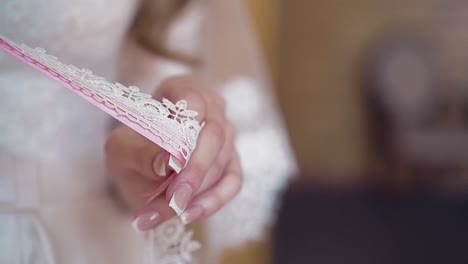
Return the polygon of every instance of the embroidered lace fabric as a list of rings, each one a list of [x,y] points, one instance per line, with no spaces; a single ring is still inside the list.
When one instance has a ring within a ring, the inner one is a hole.
[[[193,253],[201,245],[191,240],[191,233],[176,219],[143,236],[134,232],[130,226],[130,218],[117,210],[107,196],[103,164],[102,146],[108,132],[110,117],[67,90],[0,51],[0,165],[0,230],[11,230],[11,221],[15,222],[15,232],[0,232],[0,246],[21,239],[20,250],[0,251],[0,263],[54,263],[52,257],[44,253],[50,248],[55,262],[67,264],[100,263],[106,264],[151,263],[184,264],[189,262]],[[244,187],[239,197],[207,223],[206,241],[203,245],[204,256],[217,255],[225,247],[239,245],[248,240],[261,238],[265,228],[273,220],[276,196],[295,167],[283,129],[265,94],[257,89],[258,84],[246,78],[234,80],[223,90],[228,102],[228,113],[239,129],[237,142],[245,175]],[[115,80],[117,59],[123,39],[140,0],[50,0],[46,1],[26,0],[0,0],[0,33],[14,41],[34,47],[42,47],[65,63],[87,68],[109,80]],[[142,247],[145,235],[153,243]],[[181,71],[167,69],[167,76]],[[29,199],[33,192],[36,197]]]
[[[210,258],[217,259],[222,249],[242,246],[247,241],[259,241],[263,239],[268,227],[271,227],[275,220],[276,210],[278,206],[278,198],[291,177],[296,171],[294,156],[289,146],[288,137],[283,129],[280,121],[277,117],[270,101],[266,99],[270,95],[260,89],[257,83],[250,79],[242,77],[237,77],[220,89],[227,101],[227,115],[239,130],[235,143],[240,157],[244,175],[243,187],[238,196],[217,214],[210,219],[207,228],[210,239],[208,245],[210,249],[208,254]],[[243,107],[239,107],[238,101],[243,101]]]
[[[202,245],[198,242],[192,240],[193,232],[185,230],[185,227],[178,218],[174,218],[166,222],[156,229],[145,234],[147,243],[146,247],[146,251],[144,255],[144,263],[147,264],[159,263],[164,264],[173,264],[192,263],[193,261],[192,253],[200,249]]]
[[[125,86],[119,83],[112,83],[101,77],[94,75],[89,69],[79,69],[73,65],[66,65],[62,63],[55,57],[49,54],[42,48],[32,48],[24,44],[19,45],[0,35],[0,47],[35,68],[54,79],[81,97],[135,130],[162,147],[179,159],[182,164],[186,163],[196,146],[196,143],[201,127],[195,118],[198,114],[197,112],[187,109],[187,102],[183,100],[173,103],[163,97],[162,102],[152,99],[151,95],[141,92],[137,86]]]

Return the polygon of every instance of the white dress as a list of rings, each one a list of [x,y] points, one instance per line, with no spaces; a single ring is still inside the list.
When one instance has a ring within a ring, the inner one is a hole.
[[[58,263],[63,264],[102,263],[143,263],[145,240],[130,227],[131,215],[119,208],[108,191],[109,181],[103,165],[103,145],[111,123],[108,116],[59,85],[12,58],[4,52],[0,52],[0,263]],[[165,60],[152,61],[128,50],[124,38],[138,7],[139,0],[0,0],[0,34],[14,41],[45,49],[65,62],[87,69],[110,80],[124,79],[148,88],[164,77],[189,70],[187,68]],[[225,247],[238,245],[247,240],[260,238],[271,218],[274,199],[287,177],[293,173],[295,165],[283,130],[265,90],[254,88],[265,85],[263,80],[242,72],[234,79],[216,79],[210,69],[204,69],[199,74],[209,80],[227,96],[229,115],[240,130],[237,142],[246,178],[243,190],[237,198],[207,223],[206,242],[203,246],[203,256],[214,260],[217,253]],[[200,13],[200,5],[195,4],[192,12],[175,27],[172,41],[196,35],[192,31],[205,30],[192,25],[199,23],[201,15],[214,16],[208,11]],[[202,40],[192,40],[202,56],[209,58],[211,53],[202,47],[209,46]],[[184,263],[184,256],[160,256],[158,263],[173,260]],[[233,231],[220,235],[227,225]],[[142,72],[133,73],[131,69],[140,69],[145,68]],[[238,12],[244,12],[235,0]],[[132,63],[141,67],[131,67]]]

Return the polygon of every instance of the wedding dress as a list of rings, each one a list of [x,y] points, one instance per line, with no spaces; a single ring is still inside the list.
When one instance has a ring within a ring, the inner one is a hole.
[[[150,56],[126,39],[126,33],[138,8],[139,0],[50,0],[46,1],[26,0],[0,0],[0,34],[16,42],[43,48],[64,62],[88,69],[110,80],[119,80],[149,90],[167,76],[194,71],[226,96],[228,115],[239,130],[236,142],[240,154],[245,177],[244,187],[238,197],[207,222],[203,245],[203,263],[215,262],[223,248],[239,246],[246,241],[260,239],[274,217],[275,199],[289,176],[294,173],[295,163],[269,90],[270,85],[258,55],[243,4],[239,1],[194,1],[172,28],[168,44],[180,50],[198,54],[206,65],[195,71],[184,65],[164,59]],[[152,233],[152,246],[130,227],[131,216],[116,205],[108,189],[109,183],[103,163],[102,147],[112,121],[107,115],[54,82],[19,62],[4,52],[0,53],[0,263],[77,263],[143,263],[148,249],[158,254],[155,263],[183,264],[189,261],[191,237],[185,234],[185,228],[177,219],[169,221]],[[228,37],[219,39],[226,28],[235,29]],[[241,53],[250,63],[238,58],[231,61],[231,55]],[[225,52],[230,47],[237,49],[233,53]]]

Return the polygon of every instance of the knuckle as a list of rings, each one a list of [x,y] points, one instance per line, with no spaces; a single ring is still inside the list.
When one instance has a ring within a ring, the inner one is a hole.
[[[157,97],[162,97],[174,102],[184,99],[187,103],[188,109],[197,111],[203,117],[205,112],[206,114],[207,102],[200,89],[201,85],[197,83],[195,79],[188,76],[178,76],[176,77],[171,77],[163,81],[160,85],[156,92]]]
[[[169,92],[177,88],[182,87],[186,87],[188,84],[188,77],[186,76],[172,76],[174,77],[169,77],[165,79],[161,82],[160,87],[161,92],[166,93],[164,92]]]
[[[217,179],[219,179],[221,177],[224,170],[224,168],[223,164],[219,161],[218,161],[213,164],[213,165],[210,169],[213,176]]]
[[[242,177],[239,176],[241,175],[235,174],[230,174],[225,176],[230,178],[226,179],[225,180],[225,185],[223,189],[219,189],[213,192],[213,198],[215,198],[216,199],[218,208],[216,208],[216,210],[228,203],[238,195],[242,189]]]
[[[207,104],[206,100],[205,99],[201,93],[196,90],[186,90],[183,96],[184,97],[179,99],[183,99],[187,101],[187,108],[191,110],[195,110],[201,114],[206,112]]]
[[[215,98],[217,103],[223,112],[225,112],[227,103],[226,104],[226,99],[224,97],[217,93],[215,93]]]
[[[213,191],[210,195],[204,198],[204,203],[203,203],[205,210],[205,217],[208,217],[212,215],[222,208],[223,204],[224,206],[223,199],[223,195],[218,191]]]
[[[225,202],[223,198],[223,194],[217,191],[218,192],[214,192],[213,197],[213,198],[215,202],[213,205],[212,211],[215,212],[219,210],[223,207],[224,203]]]
[[[214,103],[219,109],[220,111],[225,112],[226,106],[226,101],[224,97],[219,93],[213,90],[207,90],[207,93],[210,99],[208,100]]]
[[[228,194],[229,200],[234,198],[241,190],[243,185],[243,178],[241,174],[239,173],[233,173],[226,177],[229,177],[228,184],[229,182],[229,190]]]
[[[201,164],[197,163],[193,163],[191,167],[190,168],[190,173],[187,174],[186,179],[187,180],[193,183],[194,187],[198,188],[198,187],[201,183],[205,175],[206,170]]]
[[[236,132],[236,128],[231,122],[227,121],[226,121],[224,126],[226,131],[226,135],[227,133],[230,137],[227,139],[232,141],[235,137],[237,130]]]

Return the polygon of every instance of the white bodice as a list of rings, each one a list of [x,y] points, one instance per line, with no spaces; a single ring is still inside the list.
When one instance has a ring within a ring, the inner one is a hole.
[[[3,101],[0,105],[0,151],[14,154],[23,158],[43,159],[43,160],[96,158],[101,153],[102,144],[107,128],[107,117],[52,81],[35,72],[5,53],[0,51],[0,97]],[[18,42],[44,48],[51,54],[58,56],[64,62],[91,69],[100,75],[113,79],[117,55],[126,31],[135,11],[137,0],[87,0],[71,1],[51,0],[47,1],[25,0],[0,0],[0,34]]]
[[[0,263],[38,263],[51,264],[50,256],[55,255],[57,263],[129,263],[139,259],[136,247],[139,240],[128,226],[129,219],[117,210],[106,192],[106,180],[102,160],[102,147],[109,128],[110,119],[104,114],[59,85],[31,69],[0,50],[0,234]],[[0,0],[0,34],[17,42],[43,48],[64,62],[91,69],[96,73],[112,80],[115,76],[116,63],[122,41],[140,0]],[[92,246],[108,240],[122,241],[112,247]],[[127,254],[111,254],[120,247],[128,250]],[[123,237],[129,238],[125,246]]]
[[[82,67],[98,70],[106,70],[113,59],[124,35],[134,16],[139,0],[74,0],[70,1],[52,0],[0,0],[0,32],[11,39],[17,41],[27,43],[32,46],[44,47],[49,53],[54,54],[67,63],[83,64]]]
[[[40,244],[42,229],[38,219],[43,221],[59,263],[75,264],[88,263],[141,263],[141,242],[130,227],[130,218],[117,209],[106,191],[106,178],[102,161],[102,149],[111,121],[106,115],[64,88],[0,51],[0,234],[16,229],[0,237],[0,263],[7,254],[38,259],[35,254],[46,250],[33,247]],[[43,48],[63,62],[86,68],[110,80],[115,80],[118,56],[124,55],[123,77],[139,84],[150,83],[154,88],[155,82],[166,76],[186,71],[188,69],[164,60],[155,63],[148,55],[120,53],[123,40],[138,6],[139,0],[0,0],[0,34],[16,42]],[[242,78],[225,80],[230,82],[219,85],[228,102],[228,114],[238,129],[237,145],[244,170],[244,187],[238,197],[208,222],[204,255],[213,261],[218,251],[227,246],[236,246],[245,241],[260,238],[265,227],[271,224],[277,194],[295,169],[294,159],[281,121],[273,104],[271,90],[258,88],[264,86],[264,82],[256,80],[258,75],[241,76]],[[191,18],[176,25],[175,44],[187,44],[186,36],[202,36],[186,31],[196,31],[201,16],[197,10]],[[241,1],[214,2],[218,5],[224,6],[242,22],[243,28],[250,26],[243,18]],[[256,49],[237,49],[253,60],[258,56]],[[31,208],[38,210],[40,217],[21,216]],[[131,61],[142,61],[143,68],[133,67]],[[22,248],[26,253],[16,254],[16,248]],[[11,243],[12,238],[22,240],[19,244]],[[210,75],[210,69],[205,69],[206,75]],[[195,40],[195,46],[201,44]],[[209,56],[209,49],[204,56]]]

